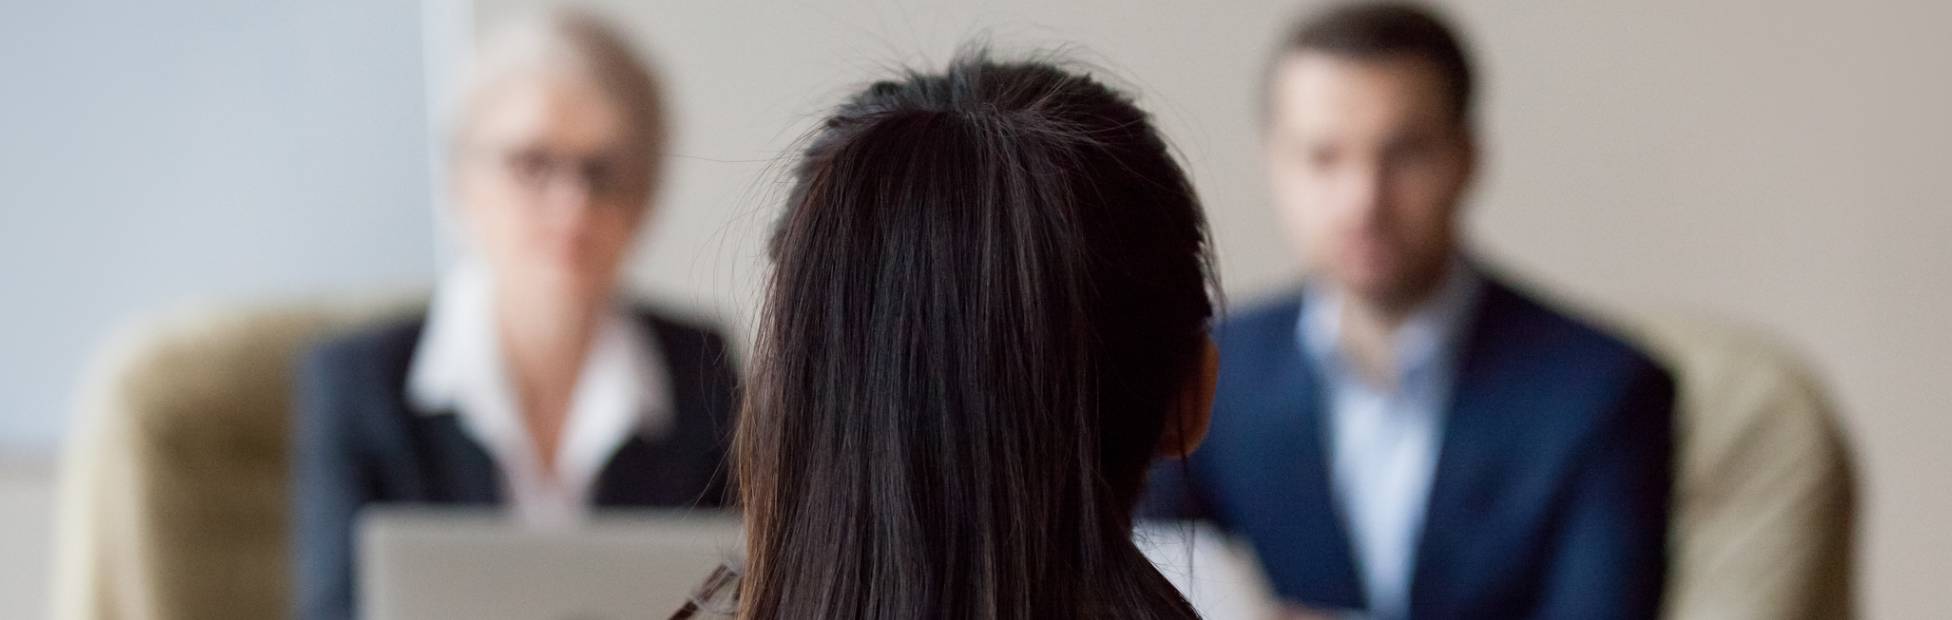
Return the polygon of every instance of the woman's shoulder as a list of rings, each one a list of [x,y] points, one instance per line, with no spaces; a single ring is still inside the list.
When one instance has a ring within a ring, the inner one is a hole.
[[[713,322],[695,313],[678,312],[638,302],[631,306],[631,312],[653,346],[672,366],[669,371],[681,377],[694,377],[718,392],[728,392],[733,388],[735,369],[734,361],[735,355],[730,342]]]
[[[393,391],[385,388],[403,388],[425,321],[425,315],[416,313],[361,325],[327,334],[317,339],[300,353],[297,371],[300,386],[318,390],[370,395]]]
[[[628,305],[630,315],[640,324],[663,339],[676,339],[715,343],[722,343],[725,337],[717,324],[703,313],[680,310],[638,299]]]

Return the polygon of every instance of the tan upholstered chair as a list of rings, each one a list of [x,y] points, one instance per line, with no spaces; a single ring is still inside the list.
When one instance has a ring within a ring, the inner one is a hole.
[[[412,311],[418,304],[403,301],[360,309],[308,306],[190,312],[145,326],[115,340],[85,383],[82,417],[64,460],[58,513],[53,602],[54,615],[61,620],[279,618],[288,615],[287,509],[287,441],[291,384],[297,355],[321,335],[356,322]]]
[[[1794,358],[1765,338],[1714,322],[1674,316],[1645,316],[1623,322],[1628,335],[1669,366],[1677,379],[1680,440],[1667,617],[1681,619],[1841,619],[1854,615],[1853,569],[1855,486],[1850,456],[1834,412],[1818,383]]]

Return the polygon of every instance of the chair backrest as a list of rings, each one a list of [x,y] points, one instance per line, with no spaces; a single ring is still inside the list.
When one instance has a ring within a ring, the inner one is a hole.
[[[1831,405],[1818,383],[1793,356],[1766,338],[1728,325],[1689,317],[1646,315],[1620,322],[1628,334],[1668,366],[1676,376],[1678,395],[1678,460],[1671,564],[1665,615],[1670,618],[1841,619],[1854,615],[1853,567],[1855,482],[1847,445]]]
[[[81,418],[64,457],[55,543],[53,609],[59,619],[279,618],[288,614],[288,436],[293,371],[300,352],[325,334],[365,321],[413,312],[425,302],[409,301],[360,306],[310,305],[191,311],[145,324],[113,340],[83,384]]]

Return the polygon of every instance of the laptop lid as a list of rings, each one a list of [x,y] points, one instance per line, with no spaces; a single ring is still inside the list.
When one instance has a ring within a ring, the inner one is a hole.
[[[372,620],[503,619],[516,620],[593,620],[663,618],[679,608],[719,565],[735,561],[742,553],[741,527],[733,514],[709,511],[599,513],[578,527],[546,530],[524,526],[500,511],[421,508],[378,507],[361,514],[357,549],[360,617]]]

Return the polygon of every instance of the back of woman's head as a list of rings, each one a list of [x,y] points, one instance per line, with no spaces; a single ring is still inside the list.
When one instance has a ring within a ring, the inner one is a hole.
[[[772,245],[774,263],[747,406],[738,430],[738,468],[750,537],[743,607],[748,617],[878,618],[1193,617],[1188,606],[1130,543],[1131,511],[1156,448],[1184,431],[1176,424],[1207,351],[1210,266],[1204,220],[1189,182],[1144,112],[1124,96],[1087,77],[1038,62],[996,62],[969,54],[939,74],[914,74],[874,84],[843,103],[810,141]]]

